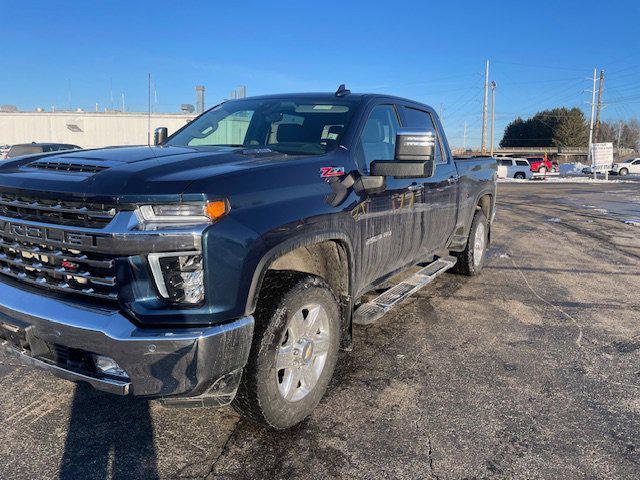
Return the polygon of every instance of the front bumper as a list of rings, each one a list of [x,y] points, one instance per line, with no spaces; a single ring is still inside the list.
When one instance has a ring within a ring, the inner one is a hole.
[[[187,397],[210,405],[229,403],[235,394],[242,370],[248,359],[254,324],[253,317],[247,316],[226,324],[199,328],[140,328],[116,310],[90,306],[43,295],[39,292],[0,279],[0,338],[0,349],[26,363],[48,371],[67,380],[87,382],[98,389],[118,394],[162,398]],[[94,354],[111,358],[126,372],[126,376],[108,375],[52,360],[47,351],[60,348],[93,358]]]

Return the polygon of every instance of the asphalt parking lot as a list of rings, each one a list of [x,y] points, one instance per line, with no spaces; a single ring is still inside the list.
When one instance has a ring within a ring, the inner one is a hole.
[[[632,479],[640,477],[640,228],[624,220],[640,219],[640,183],[548,184],[538,183],[499,184],[500,203],[488,265],[482,277],[468,278],[447,274],[372,326],[356,328],[354,351],[343,354],[329,392],[312,417],[289,432],[270,432],[240,419],[231,409],[169,410],[154,403],[114,397],[60,380],[0,356],[0,479],[213,478],[430,478],[439,479],[524,478],[603,478]]]

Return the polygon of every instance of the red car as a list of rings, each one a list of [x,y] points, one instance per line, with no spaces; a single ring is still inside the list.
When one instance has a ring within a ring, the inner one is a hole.
[[[549,160],[547,156],[533,157],[528,157],[527,159],[531,166],[530,170],[535,173],[539,173],[543,174],[552,171],[554,171],[554,167],[553,163]]]

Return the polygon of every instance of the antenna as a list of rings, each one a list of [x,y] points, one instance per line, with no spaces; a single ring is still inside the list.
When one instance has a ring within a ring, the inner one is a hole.
[[[345,84],[341,84],[338,88],[334,95],[337,97],[342,97],[347,95],[351,93],[351,91],[350,90],[346,88]]]

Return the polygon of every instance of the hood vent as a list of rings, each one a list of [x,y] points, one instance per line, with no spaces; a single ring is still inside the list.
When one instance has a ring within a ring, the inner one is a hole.
[[[36,161],[28,165],[29,168],[53,171],[55,171],[85,173],[98,173],[109,168],[108,166],[83,163],[73,163],[57,161]]]

